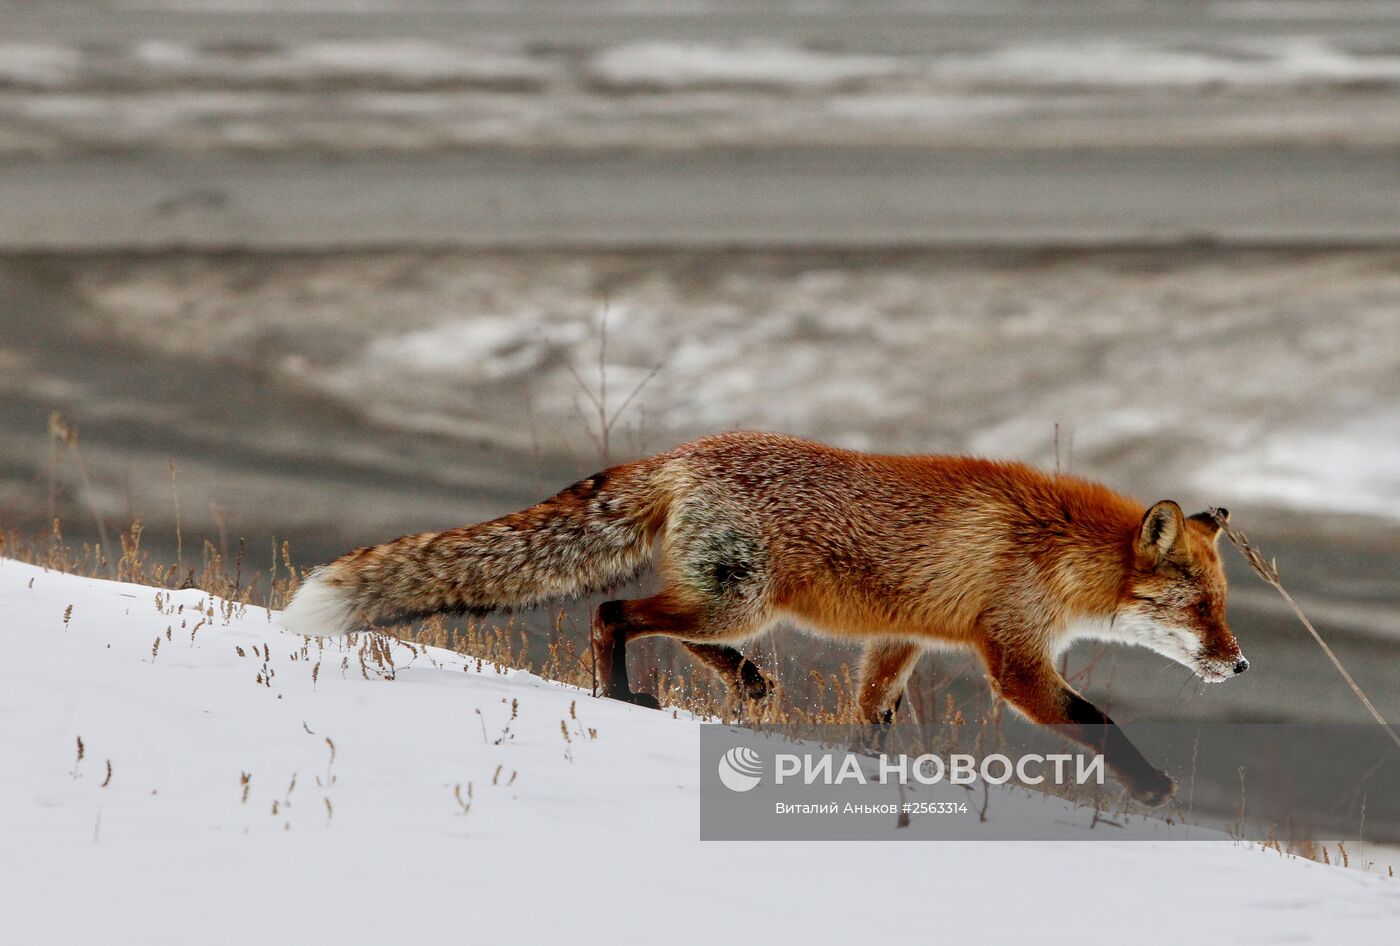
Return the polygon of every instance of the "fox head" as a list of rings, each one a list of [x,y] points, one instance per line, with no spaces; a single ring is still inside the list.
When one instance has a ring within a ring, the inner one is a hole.
[[[1209,511],[1185,517],[1177,503],[1165,499],[1153,505],[1144,515],[1134,540],[1133,557],[1125,590],[1113,620],[1120,633],[1192,669],[1203,681],[1218,682],[1245,671],[1249,666],[1226,622],[1226,582],[1217,549],[1221,523]],[[1228,520],[1227,510],[1215,510],[1222,520]]]

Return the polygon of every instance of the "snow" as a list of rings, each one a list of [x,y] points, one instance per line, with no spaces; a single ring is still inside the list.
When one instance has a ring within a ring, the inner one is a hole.
[[[673,88],[704,85],[765,85],[789,87],[824,87],[899,74],[903,67],[897,58],[821,52],[771,43],[748,43],[725,45],[685,42],[658,41],[615,46],[604,51],[592,59],[590,73],[596,80],[610,86]]]
[[[211,79],[246,82],[253,80],[327,82],[374,79],[391,83],[512,82],[530,83],[546,81],[554,74],[549,66],[514,51],[482,46],[459,46],[424,40],[393,39],[381,40],[294,43],[266,51],[233,54],[157,39],[137,44],[134,51],[136,61],[157,74],[186,80]]]
[[[600,942],[648,935],[679,943],[710,942],[739,930],[751,940],[831,942],[870,931],[875,903],[884,928],[916,930],[936,924],[941,938],[1078,943],[1093,929],[1133,929],[1136,943],[1179,942],[1208,930],[1212,943],[1307,940],[1366,942],[1392,932],[1400,916],[1400,887],[1387,878],[1313,864],[1227,843],[699,843],[696,722],[601,700],[520,671],[499,671],[444,651],[395,648],[397,679],[364,678],[353,655],[343,671],[339,643],[305,646],[259,607],[233,613],[198,590],[175,592],[68,576],[0,558],[0,631],[8,658],[0,672],[0,835],[6,839],[2,888],[7,936],[19,942],[352,943]]]
[[[63,46],[27,43],[0,43],[0,82],[7,82],[46,86],[60,85],[72,75],[80,65],[81,57],[77,50]]]
[[[918,56],[863,55],[814,50],[768,42],[752,42],[727,45],[660,41],[619,45],[600,52],[591,60],[590,75],[607,86],[670,89],[707,85],[756,85],[809,89],[902,78],[922,84],[924,91],[964,82],[991,83],[1021,88],[1110,87],[1286,86],[1346,82],[1393,82],[1400,78],[1400,55],[1357,52],[1321,38],[1303,36],[1262,38],[1195,47],[1114,38],[1007,44],[971,53],[941,53]]]
[[[1222,456],[1201,470],[1197,480],[1203,485],[1229,482],[1236,494],[1254,502],[1272,503],[1286,507],[1380,516],[1400,520],[1400,446],[1393,433],[1400,428],[1400,410],[1393,409],[1350,417],[1326,428],[1271,433],[1249,453]]]
[[[462,21],[422,9],[362,19],[393,24],[383,37],[335,27],[313,3],[285,29],[264,15],[283,3],[240,4],[214,35],[180,23],[101,42],[101,22],[71,24],[69,42],[0,43],[0,152],[82,154],[94,149],[197,151],[425,152],[486,146],[572,152],[783,146],[927,148],[1157,147],[1167,139],[1186,147],[1282,144],[1386,146],[1395,142],[1400,116],[1384,88],[1400,79],[1400,58],[1388,36],[1304,36],[1248,18],[1202,35],[1188,15],[1140,27],[1114,3],[1104,10],[1109,20],[1125,17],[1126,30],[1094,17],[1069,17],[1064,28],[999,28],[932,10],[870,13],[868,29],[798,37],[781,27],[791,16],[773,11],[705,24],[669,7],[661,19],[570,4],[564,28],[551,16],[520,18],[502,8]],[[228,99],[180,95],[207,91],[265,93],[243,100],[258,110],[250,117],[224,107]],[[1223,89],[1236,94],[1190,99],[1161,92]],[[149,120],[169,98],[181,105],[164,121]],[[45,107],[52,94],[85,102]],[[835,5],[816,16],[843,15]]]
[[[627,449],[640,456],[704,434],[739,428],[778,430],[855,448],[914,453],[971,452],[1054,468],[1057,424],[1065,467],[1148,501],[1161,498],[1228,507],[1251,518],[1275,511],[1330,518],[1344,510],[1392,524],[1400,519],[1400,461],[1393,433],[1400,424],[1400,345],[1394,344],[1400,288],[1392,258],[1379,251],[1299,257],[1209,254],[1144,268],[1133,255],[1107,254],[1027,265],[947,258],[843,262],[797,256],[789,270],[761,255],[700,257],[694,264],[656,253],[624,264],[605,254],[463,253],[423,256],[387,253],[242,265],[204,259],[141,260],[84,275],[78,290],[106,331],[176,357],[200,357],[209,350],[273,351],[282,376],[388,426],[529,449],[591,453],[579,423],[580,379],[594,390],[604,286],[610,329],[606,368],[613,407],[659,363],[663,368],[620,419],[645,434]],[[1162,373],[1164,353],[1171,353],[1171,396],[1146,380]],[[26,391],[49,377],[31,370],[22,379]]]
[[[1057,86],[1089,86],[1194,87],[1216,85],[1249,87],[1348,82],[1393,82],[1400,78],[1400,55],[1363,55],[1313,37],[1268,38],[1226,49],[1184,48],[1111,39],[1081,42],[1011,45],[973,56],[951,56],[937,64],[936,73],[944,77],[987,82]]]
[[[493,381],[534,371],[547,361],[555,344],[580,342],[587,334],[587,327],[576,323],[557,326],[561,330],[546,332],[546,327],[507,315],[490,315],[474,319],[453,319],[436,326],[377,339],[368,346],[364,357],[393,371],[455,375],[468,380]]]

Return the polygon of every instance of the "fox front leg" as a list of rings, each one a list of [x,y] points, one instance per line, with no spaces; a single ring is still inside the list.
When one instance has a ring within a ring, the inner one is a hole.
[[[1167,802],[1175,793],[1176,783],[1169,775],[1153,766],[1126,737],[1107,715],[1066,685],[1063,696],[1068,705],[1066,714],[1076,732],[1069,733],[1075,740],[1088,747],[1102,752],[1106,763],[1124,785],[1135,800],[1150,807],[1157,807]]]
[[[1134,799],[1152,807],[1160,806],[1171,798],[1176,788],[1175,780],[1148,761],[1108,716],[1074,690],[1047,660],[1017,661],[995,647],[988,647],[984,655],[994,684],[1004,698],[1034,722],[1059,727],[1072,740],[1103,755],[1105,763]]]
[[[858,710],[864,722],[876,724],[892,724],[897,710],[902,702],[907,681],[923,651],[922,645],[900,639],[876,640],[867,645],[862,656],[857,695]]]
[[[695,656],[724,679],[730,690],[742,700],[763,701],[774,691],[774,685],[761,671],[736,648],[725,645],[683,641],[684,646]]]

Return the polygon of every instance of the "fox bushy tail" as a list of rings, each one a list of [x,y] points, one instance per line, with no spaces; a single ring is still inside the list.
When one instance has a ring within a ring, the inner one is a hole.
[[[434,533],[408,535],[383,544],[356,549],[311,573],[281,617],[285,627],[311,637],[345,634],[371,624],[395,624],[439,614],[475,614],[535,605],[552,599],[604,589],[630,579],[648,564],[652,540],[665,517],[666,501],[659,484],[659,465],[653,460],[623,465],[584,479],[539,504],[486,523]]]

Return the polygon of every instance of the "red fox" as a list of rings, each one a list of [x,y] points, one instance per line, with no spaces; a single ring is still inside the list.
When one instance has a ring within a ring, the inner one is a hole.
[[[734,647],[783,619],[820,633],[865,641],[858,693],[860,711],[872,722],[889,721],[921,651],[937,644],[963,645],[980,654],[996,692],[1036,723],[1065,725],[1080,742],[1104,748],[1107,765],[1137,799],[1159,805],[1175,791],[1173,781],[1146,761],[1102,712],[1071,688],[1055,668],[1055,656],[1078,637],[1142,644],[1190,668],[1205,681],[1221,681],[1249,668],[1225,621],[1226,584],[1216,547],[1223,510],[1187,516],[1169,499],[1146,508],[1095,483],[1018,464],[957,456],[873,456],[775,434],[733,433],[696,440],[661,455],[614,467],[583,480],[535,506],[479,525],[411,536],[350,552],[311,574],[282,617],[287,627],[308,635],[347,633],[369,623],[399,623],[441,613],[483,613],[606,589],[635,577],[656,555],[663,591],[645,599],[608,601],[596,609],[591,638],[603,695],[656,708],[656,698],[629,688],[624,653],[629,640],[652,635],[674,637],[746,698],[764,698],[770,681]]]

